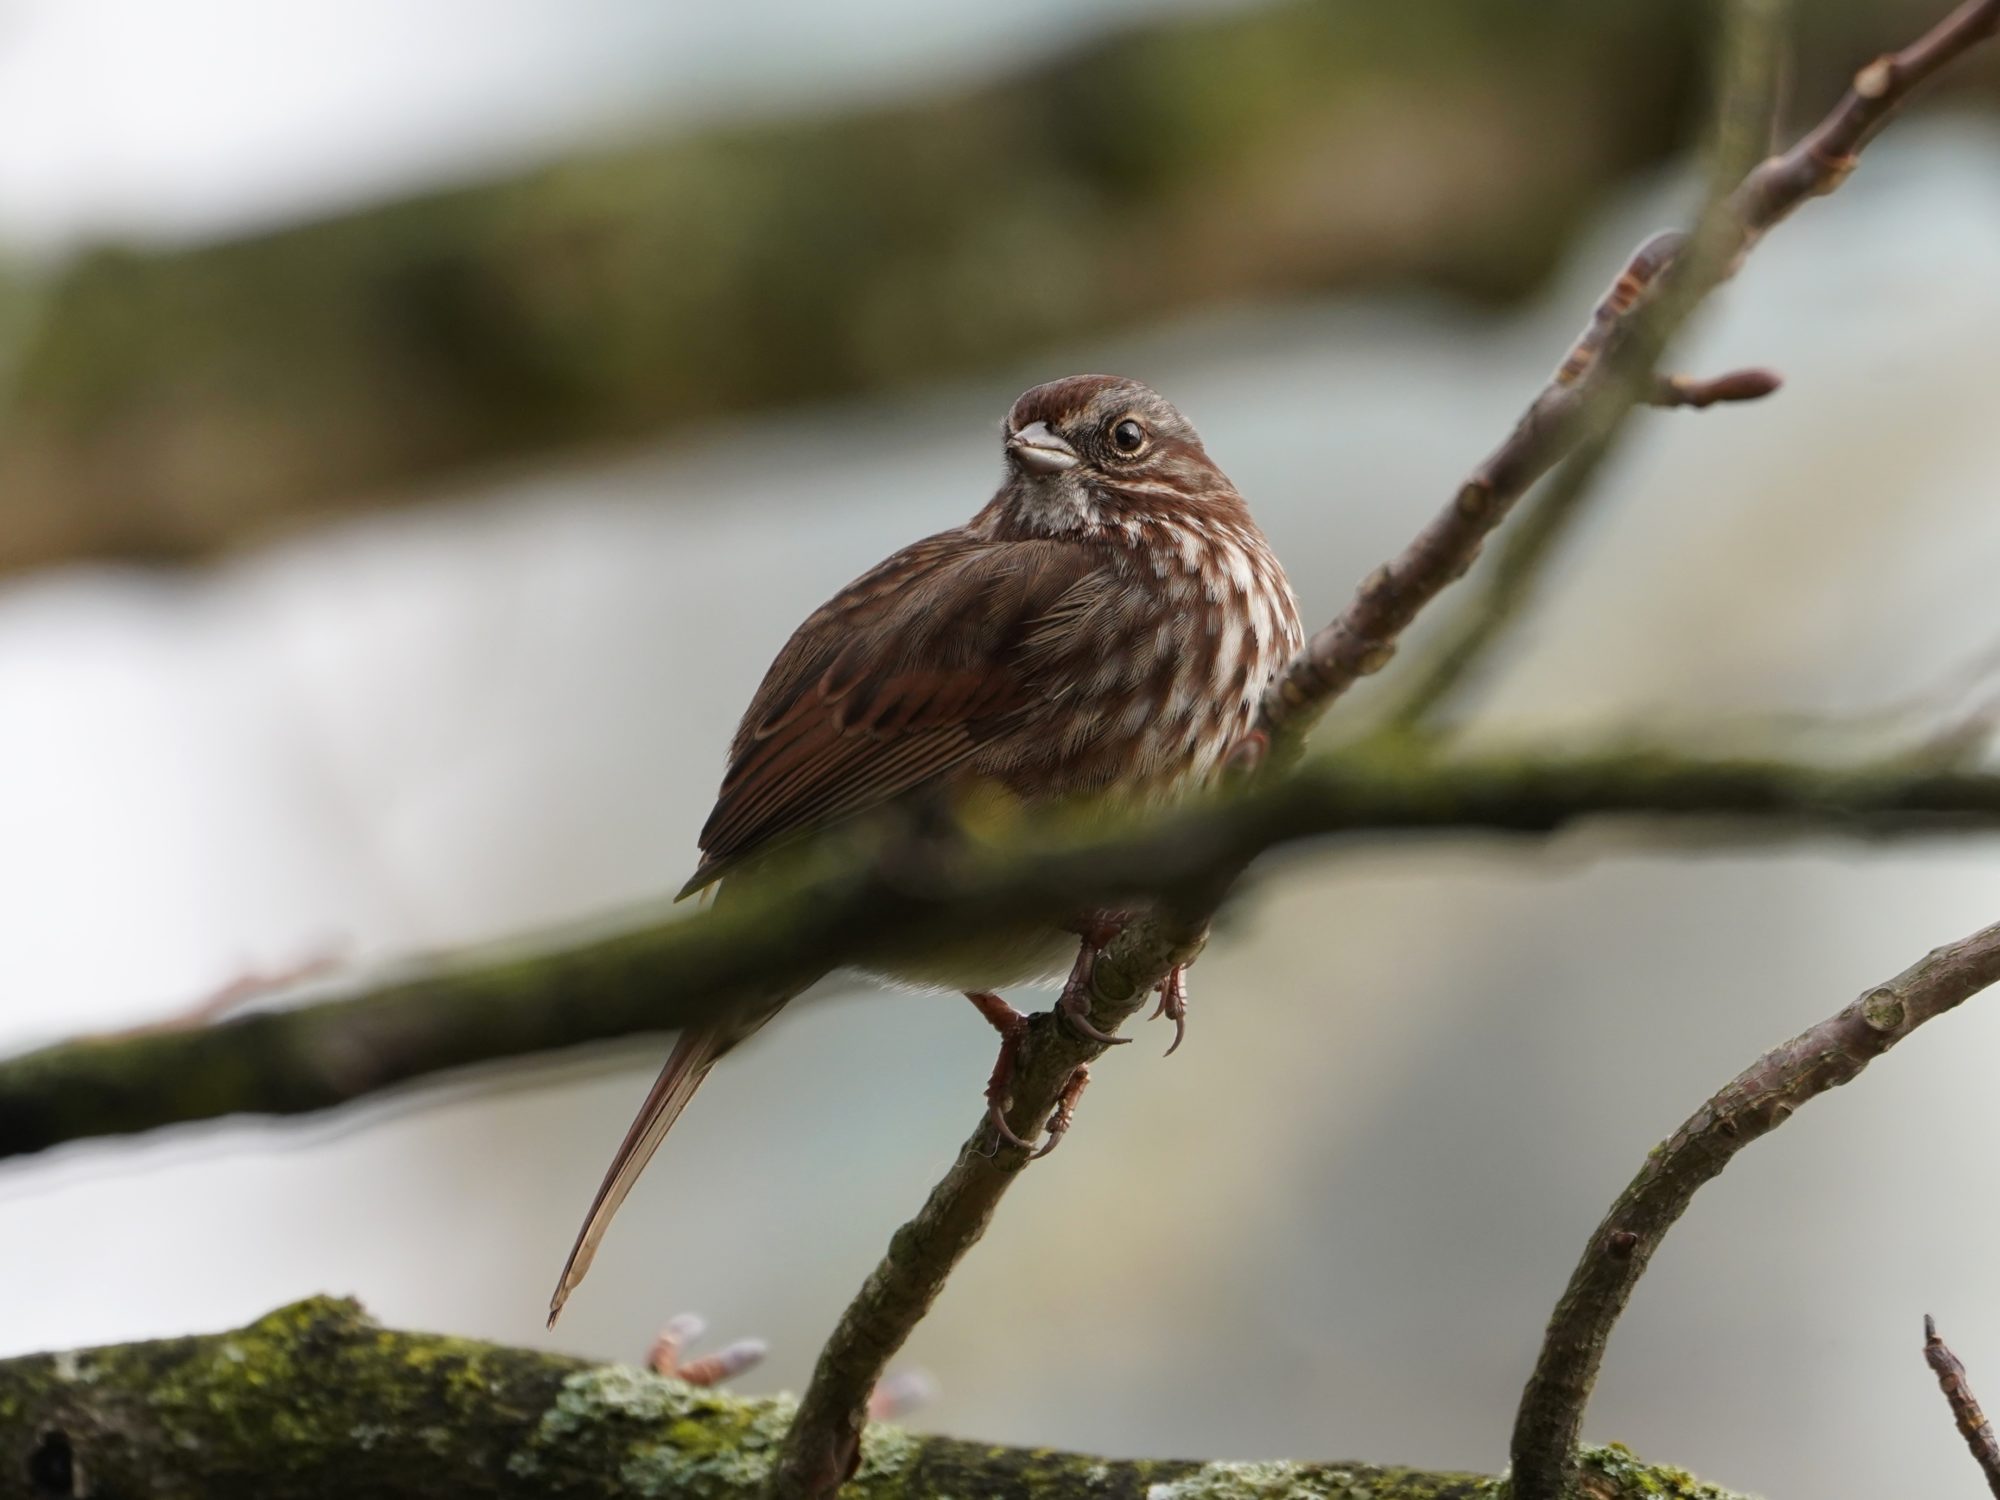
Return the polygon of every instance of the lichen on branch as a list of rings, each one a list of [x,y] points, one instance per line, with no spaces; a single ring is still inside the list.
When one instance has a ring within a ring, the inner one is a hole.
[[[381,1329],[352,1301],[320,1297],[285,1307],[236,1332],[0,1360],[0,1494],[29,1496],[114,1495],[131,1500],[201,1500],[231,1492],[269,1500],[433,1500],[444,1494],[459,1500],[748,1500],[759,1493],[794,1408],[788,1397],[745,1399],[634,1369],[444,1336]],[[1060,1495],[1126,1500],[1482,1500],[1501,1490],[1491,1476],[1342,1462],[1129,1460],[983,1444],[874,1425],[864,1435],[862,1465],[846,1493],[858,1500],[1039,1500]],[[1731,1494],[1613,1447],[1588,1451],[1585,1479],[1595,1500],[1737,1500]]]

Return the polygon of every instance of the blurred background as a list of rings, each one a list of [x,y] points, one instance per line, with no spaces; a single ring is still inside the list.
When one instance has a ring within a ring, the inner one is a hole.
[[[1694,204],[1713,12],[1678,0],[1431,0],[1424,4],[1027,0],[1002,8],[895,0],[427,0],[0,0],[0,903],[0,1048],[141,1020],[332,947],[360,968],[655,899],[686,876],[737,711],[796,620],[880,555],[976,509],[999,475],[994,423],[1023,386],[1086,368],[1138,375],[1177,401],[1254,504],[1315,620],[1326,619],[1504,431],[1632,245]],[[1103,1069],[1065,1150],[1029,1174],[907,1351],[943,1388],[917,1426],[1125,1454],[1340,1457],[1495,1469],[1542,1325],[1590,1227],[1654,1142],[1761,1049],[2000,911],[2000,855],[1987,840],[1869,847],[1828,838],[1724,850],[1583,833],[1540,846],[1437,842],[1299,856],[1238,904],[1196,974],[1189,1046],[1160,1063],[1157,1028]],[[962,1004],[869,993],[795,1010],[713,1078],[632,1200],[554,1336],[540,1316],[581,1211],[665,1047],[656,1039],[295,1125],[233,1124],[63,1151],[0,1169],[0,1353],[216,1328],[313,1292],[354,1293],[387,1322],[631,1360],[679,1309],[775,1347],[743,1389],[797,1388],[841,1306],[962,1139],[993,1041]],[[1789,384],[1760,407],[1647,417],[1476,705],[1478,739],[1715,733],[1787,714],[1842,720],[1944,681],[2000,638],[1992,562],[2000,542],[2000,77],[1989,57],[1888,133],[1847,187],[1776,234],[1685,341],[1681,368],[1774,364]],[[2000,1372],[1999,1206],[1977,1187],[2000,1113],[1990,1081],[2000,1009],[1984,1000],[1922,1035],[1710,1187],[1656,1261],[1616,1339],[1587,1429],[1746,1490],[1836,1496],[1966,1488],[1965,1457],[1917,1351],[1929,1310],[1974,1372]],[[1805,8],[1790,64],[1792,124],[1823,111],[1856,65],[1936,19],[1944,0],[1846,0]]]

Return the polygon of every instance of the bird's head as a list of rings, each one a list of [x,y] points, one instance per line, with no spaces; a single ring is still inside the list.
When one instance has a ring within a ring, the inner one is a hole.
[[[1041,535],[1057,535],[1147,516],[1166,516],[1207,509],[1241,507],[1241,499],[1207,455],[1191,424],[1169,402],[1145,384],[1121,376],[1077,375],[1035,387],[1018,397],[1001,427],[1008,474],[996,502],[1011,521]]]

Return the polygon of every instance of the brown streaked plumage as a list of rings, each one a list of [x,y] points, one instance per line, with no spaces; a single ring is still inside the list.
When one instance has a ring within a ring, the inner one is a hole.
[[[1163,802],[1206,782],[1253,720],[1263,686],[1303,640],[1292,591],[1242,499],[1175,408],[1138,381],[1085,374],[1034,388],[1017,399],[1002,428],[1007,478],[972,521],[908,546],[839,592],[801,625],[770,667],[735,736],[718,800],[699,838],[703,858],[681,894],[755,878],[756,860],[781,845],[894,803],[994,786],[1030,805],[1087,796],[1125,804]],[[550,1323],[586,1271],[612,1215],[711,1065],[792,998],[786,993],[683,1035],[611,1164],[552,1297]],[[995,934],[991,942],[895,964],[888,979],[969,993],[1009,1039],[988,1091],[998,1120],[1014,1036],[991,989],[1061,976],[1083,930],[1102,936],[1092,913],[1067,928]]]

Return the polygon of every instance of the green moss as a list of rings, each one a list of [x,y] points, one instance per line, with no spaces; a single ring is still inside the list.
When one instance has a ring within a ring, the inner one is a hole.
[[[1579,1464],[1586,1488],[1624,1500],[1628,1497],[1656,1497],[1660,1500],[1741,1500],[1731,1492],[1702,1481],[1683,1470],[1669,1466],[1645,1463],[1622,1444],[1614,1443],[1601,1446],[1586,1446],[1579,1452]],[[1593,1478],[1602,1482],[1601,1486],[1590,1484]]]
[[[1357,1482],[1352,1473],[1339,1469],[1317,1468],[1290,1461],[1208,1463],[1177,1479],[1153,1483],[1146,1492],[1146,1500],[1367,1500],[1374,1492]]]
[[[865,1490],[894,1489],[902,1484],[923,1454],[923,1440],[899,1428],[878,1424],[869,1427],[864,1434],[861,1447],[861,1462],[854,1481]]]
[[[332,1500],[362,1493],[383,1500],[527,1500],[747,1500],[760,1495],[797,1407],[788,1396],[749,1401],[622,1366],[590,1367],[554,1355],[376,1328],[352,1301],[320,1298],[290,1306],[231,1334],[0,1361],[0,1493],[52,1430],[61,1433],[99,1494],[144,1494],[151,1500],[201,1500],[226,1490],[272,1500]],[[1128,1500],[1497,1500],[1501,1482],[1484,1476],[1344,1463],[1115,1461],[1087,1455],[971,1443],[874,1426],[863,1437],[861,1466],[842,1500],[931,1500],[935,1496]],[[1618,1446],[1586,1451],[1585,1475],[1591,1500],[1735,1500],[1675,1469],[1646,1465]]]
[[[621,1488],[634,1496],[679,1495],[699,1500],[751,1493],[761,1486],[797,1406],[788,1397],[746,1402],[632,1368],[612,1366],[579,1371],[565,1379],[531,1436],[508,1460],[508,1472],[525,1480],[559,1480],[574,1467],[574,1455],[587,1451],[596,1463],[614,1459]]]

